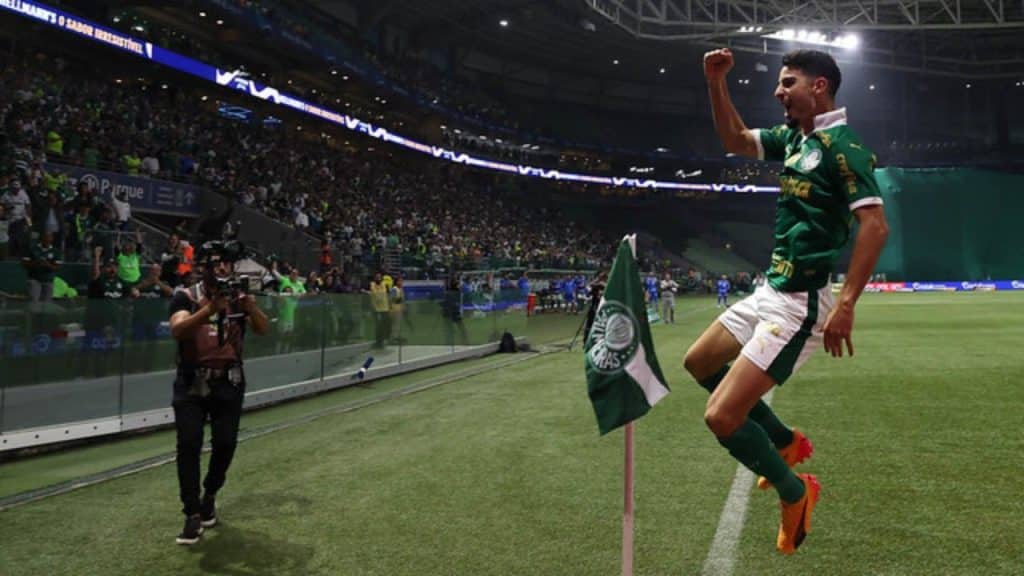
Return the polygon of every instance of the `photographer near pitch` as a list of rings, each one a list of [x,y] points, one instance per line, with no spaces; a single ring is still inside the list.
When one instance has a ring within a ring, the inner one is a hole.
[[[597,310],[600,304],[607,281],[607,271],[600,271],[594,278],[588,287],[589,297],[589,305],[587,313],[583,335],[585,342],[593,325]]]
[[[209,242],[203,245],[199,260],[203,266],[202,280],[198,284],[176,291],[170,306],[170,325],[172,337],[178,342],[177,375],[174,384],[173,405],[177,435],[177,468],[181,501],[186,518],[184,527],[175,542],[188,545],[198,542],[203,529],[216,525],[215,495],[225,482],[225,476],[234,455],[245,389],[245,376],[243,370],[243,346],[247,325],[260,335],[268,331],[268,318],[257,306],[252,295],[246,293],[244,283],[233,277],[234,262],[240,258],[243,251],[238,243]],[[204,425],[208,417],[211,423],[212,449],[208,470],[203,485],[205,492],[200,500],[200,464]]]

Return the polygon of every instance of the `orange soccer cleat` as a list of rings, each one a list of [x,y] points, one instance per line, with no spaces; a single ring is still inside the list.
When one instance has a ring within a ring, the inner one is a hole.
[[[821,486],[814,475],[806,474],[797,475],[804,483],[806,490],[804,496],[798,501],[791,504],[781,501],[781,510],[782,518],[777,538],[777,549],[784,554],[793,554],[803,542],[810,530],[812,512],[820,497]]]

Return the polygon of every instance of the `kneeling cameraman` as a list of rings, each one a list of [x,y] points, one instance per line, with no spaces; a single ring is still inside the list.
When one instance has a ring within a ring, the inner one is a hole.
[[[177,374],[174,385],[173,405],[177,435],[177,469],[181,501],[186,518],[184,527],[176,542],[187,545],[197,543],[204,528],[216,525],[215,495],[225,482],[225,476],[234,454],[245,389],[245,378],[242,366],[243,345],[247,324],[258,334],[266,334],[268,327],[267,317],[257,306],[253,297],[247,294],[232,277],[234,262],[242,256],[239,244],[211,242],[203,245],[199,261],[204,266],[200,284],[181,289],[174,294],[170,307],[170,327],[173,338],[178,341]],[[212,451],[207,474],[203,483],[206,492],[200,500],[200,462],[204,425],[208,416],[211,423]]]

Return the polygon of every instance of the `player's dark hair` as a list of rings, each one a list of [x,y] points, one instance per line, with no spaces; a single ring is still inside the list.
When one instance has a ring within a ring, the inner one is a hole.
[[[835,97],[841,83],[842,77],[838,66],[831,55],[823,51],[804,49],[798,49],[789,52],[783,56],[782,65],[793,69],[797,69],[814,78],[823,77],[828,81],[828,88],[831,98]]]

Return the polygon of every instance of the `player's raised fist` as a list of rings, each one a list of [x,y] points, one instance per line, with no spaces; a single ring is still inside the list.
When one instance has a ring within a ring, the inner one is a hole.
[[[732,52],[727,48],[706,52],[704,58],[704,72],[707,79],[710,80],[722,79],[730,71],[734,64],[734,60]]]

